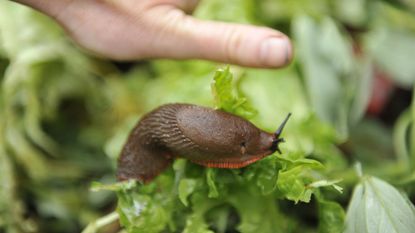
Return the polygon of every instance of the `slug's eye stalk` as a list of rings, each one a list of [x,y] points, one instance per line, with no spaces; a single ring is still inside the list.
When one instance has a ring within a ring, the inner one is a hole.
[[[280,138],[280,134],[281,135],[284,128],[287,122],[291,115],[291,113],[290,112],[278,128],[274,134],[275,137],[272,143],[271,149],[272,151],[276,151],[280,154],[282,153],[280,149],[279,148],[279,143],[281,143],[285,141],[284,138]]]

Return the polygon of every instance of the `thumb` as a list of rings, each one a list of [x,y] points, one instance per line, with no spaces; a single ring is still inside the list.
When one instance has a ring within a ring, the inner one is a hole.
[[[219,22],[205,21],[199,20],[187,15],[181,15],[180,20],[176,20],[173,25],[170,21],[170,26],[162,32],[169,35],[167,36],[160,35],[160,38],[167,38],[163,43],[157,42],[160,57],[180,58],[184,59],[191,58],[204,59],[253,67],[280,67],[289,63],[292,57],[292,47],[290,41],[287,36],[280,32],[269,28]],[[158,53],[153,51],[154,55]]]

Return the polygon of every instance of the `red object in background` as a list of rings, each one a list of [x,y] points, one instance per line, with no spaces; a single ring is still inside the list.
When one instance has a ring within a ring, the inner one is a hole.
[[[375,65],[373,67],[374,72],[373,73],[373,83],[372,87],[370,100],[366,110],[367,114],[376,116],[381,113],[388,102],[395,88],[394,84],[392,80],[388,74]],[[353,44],[353,51],[355,56],[358,57],[362,56],[363,52],[361,45],[357,42],[356,37]],[[353,36],[353,32],[351,35]]]
[[[367,114],[373,115],[377,115],[380,114],[388,102],[395,88],[393,81],[392,81],[387,73],[381,70],[375,66],[374,69],[374,76],[371,97],[369,103],[367,107]]]

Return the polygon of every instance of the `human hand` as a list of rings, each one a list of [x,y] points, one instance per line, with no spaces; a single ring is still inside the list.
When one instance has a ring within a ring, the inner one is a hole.
[[[98,55],[118,60],[134,60],[148,58],[160,58],[187,59],[196,58],[254,67],[280,67],[286,65],[292,58],[292,46],[287,36],[280,32],[269,28],[236,24],[198,20],[188,15],[196,6],[199,0],[16,0],[37,9],[52,17],[63,26],[71,37],[80,45],[86,49]]]

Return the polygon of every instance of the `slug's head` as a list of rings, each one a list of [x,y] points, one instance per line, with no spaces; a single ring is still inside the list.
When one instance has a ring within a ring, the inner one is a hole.
[[[283,129],[292,113],[289,113],[285,119],[278,128],[275,133],[271,134],[260,130],[258,131],[259,135],[252,137],[244,142],[244,145],[242,145],[242,150],[246,150],[241,153],[256,158],[261,157],[274,153],[276,151],[281,154],[282,153],[279,147],[280,142],[281,143],[285,141],[281,136]],[[254,133],[249,135],[255,135]]]
[[[276,131],[273,136],[273,139],[271,147],[271,151],[274,152],[276,151],[281,154],[282,153],[280,149],[279,148],[279,143],[281,143],[285,141],[284,138],[282,138],[280,137],[285,126],[287,122],[291,115],[291,113],[289,113],[286,117],[284,121],[281,124]]]

